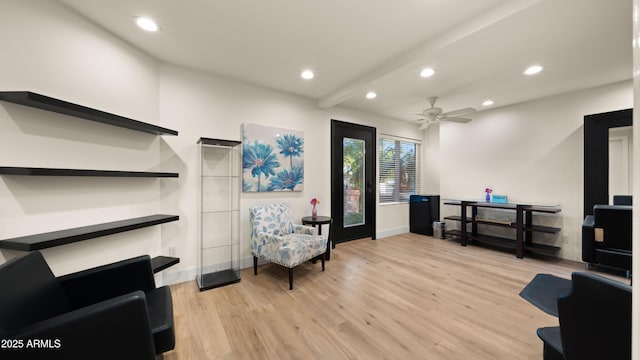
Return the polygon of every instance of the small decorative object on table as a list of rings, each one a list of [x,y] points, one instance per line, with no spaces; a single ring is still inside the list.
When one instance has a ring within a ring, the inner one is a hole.
[[[491,197],[491,202],[494,203],[499,203],[504,204],[508,203],[508,199],[506,195],[502,195],[492,194]]]
[[[312,218],[317,218],[317,210],[316,205],[319,205],[320,203],[320,201],[316,198],[312,198],[310,202],[310,203],[313,207],[312,210]]]
[[[485,200],[487,202],[491,202],[491,197],[492,189],[488,187],[486,188],[485,189],[485,195],[486,193]]]

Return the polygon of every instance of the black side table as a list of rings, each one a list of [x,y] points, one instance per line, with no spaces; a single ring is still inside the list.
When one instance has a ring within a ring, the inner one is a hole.
[[[332,219],[331,217],[323,216],[311,217],[313,216],[306,216],[301,219],[303,225],[310,225],[314,228],[318,224],[318,235],[322,235],[322,225],[329,224],[329,233],[328,237],[326,255],[325,259],[330,260],[331,247],[335,248],[336,247],[331,245],[331,231]]]

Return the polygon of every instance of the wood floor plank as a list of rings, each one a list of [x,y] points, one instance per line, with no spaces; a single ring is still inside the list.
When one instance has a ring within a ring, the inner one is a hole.
[[[457,242],[408,233],[372,241],[367,239],[338,244],[323,273],[319,264],[305,263],[294,270],[294,290],[289,292],[287,270],[275,264],[260,265],[257,277],[253,275],[253,269],[242,270],[240,283],[200,292],[193,281],[171,286],[174,303],[176,335],[176,349],[165,354],[165,359],[505,359],[542,359],[542,343],[535,334],[537,327],[557,325],[557,319],[539,310],[517,295],[537,273],[547,273],[566,278],[574,271],[584,271],[582,264],[552,258],[530,258],[518,259],[511,253],[474,246],[461,247]],[[626,279],[607,275],[627,283]]]

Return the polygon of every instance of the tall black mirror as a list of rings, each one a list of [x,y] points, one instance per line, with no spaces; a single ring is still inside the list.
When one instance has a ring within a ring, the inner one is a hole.
[[[594,204],[609,204],[609,130],[613,128],[618,128],[628,126],[632,126],[632,108],[610,112],[588,115],[584,116],[584,201],[583,216],[591,214]]]

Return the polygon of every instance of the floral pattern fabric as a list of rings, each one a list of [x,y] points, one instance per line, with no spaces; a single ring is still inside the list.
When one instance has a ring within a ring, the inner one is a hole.
[[[252,233],[251,252],[253,256],[261,257],[269,261],[291,268],[326,252],[327,240],[324,236],[316,235],[317,229],[309,226],[293,224],[291,212],[288,204],[281,203],[252,207],[250,213],[250,218],[252,226]]]

